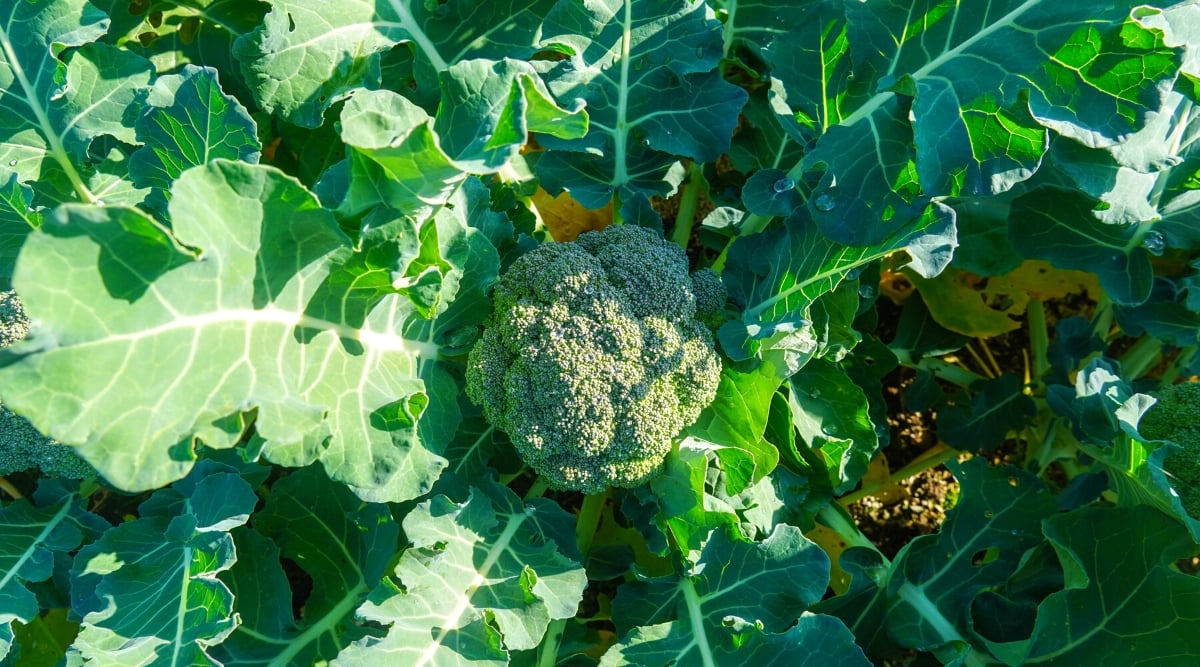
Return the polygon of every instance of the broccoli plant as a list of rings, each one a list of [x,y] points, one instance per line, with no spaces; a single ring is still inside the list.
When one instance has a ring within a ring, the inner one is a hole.
[[[492,424],[507,432],[527,463],[555,487],[596,493],[608,486],[633,487],[652,476],[670,451],[673,437],[694,421],[715,396],[721,369],[710,330],[704,324],[724,302],[720,279],[710,271],[689,275],[687,258],[682,249],[647,229],[622,224],[582,235],[574,242],[544,245],[516,260],[495,286],[494,311],[468,361],[466,390]]]

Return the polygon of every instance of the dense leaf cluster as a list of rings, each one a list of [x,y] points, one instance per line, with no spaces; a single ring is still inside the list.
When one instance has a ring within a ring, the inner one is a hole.
[[[0,653],[0,665],[471,665],[491,667],[882,665],[905,659],[959,665],[1183,665],[1200,656],[1200,580],[1178,565],[1200,552],[1195,429],[1200,352],[1200,4],[1194,1],[413,0],[348,3],[317,0],[10,0],[0,4],[0,318]],[[871,499],[945,518],[939,529],[890,547],[850,518]],[[954,481],[944,500],[904,497],[915,478],[944,462]]]

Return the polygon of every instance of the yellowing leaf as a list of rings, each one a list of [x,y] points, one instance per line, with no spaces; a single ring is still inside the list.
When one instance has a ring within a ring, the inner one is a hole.
[[[1098,293],[1099,286],[1094,275],[1078,271],[1059,269],[1041,260],[1027,260],[1009,273],[1001,276],[983,277],[969,272],[951,268],[931,280],[906,272],[923,296],[933,318],[947,329],[972,337],[987,337],[999,335],[1021,327],[1020,318],[1024,313],[1031,298],[1045,300],[1083,292]]]
[[[540,213],[543,223],[556,241],[570,241],[586,231],[600,230],[608,226],[612,219],[612,202],[600,209],[587,209],[564,191],[554,198],[540,187],[531,198]]]

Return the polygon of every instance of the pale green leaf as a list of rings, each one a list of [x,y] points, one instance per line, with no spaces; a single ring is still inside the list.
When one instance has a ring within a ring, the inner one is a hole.
[[[724,81],[716,68],[723,52],[720,26],[705,3],[604,0],[590,3],[558,3],[548,17],[544,42],[570,54],[545,72],[546,84],[562,104],[585,100],[591,124],[586,138],[567,141],[549,138],[542,142],[550,150],[536,166],[543,187],[553,193],[566,188],[586,208],[602,208],[616,192],[624,200],[636,194],[665,194],[674,189],[682,175],[673,170],[678,155],[701,161],[715,160],[728,146],[738,113],[747,98],[745,91]]]
[[[273,169],[218,160],[186,172],[172,188],[172,234],[131,209],[78,206],[63,208],[28,239],[14,282],[39,326],[23,347],[4,350],[3,401],[57,440],[77,446],[111,483],[126,489],[150,489],[184,476],[194,460],[194,438],[214,448],[231,447],[241,436],[240,429],[228,430],[227,419],[257,408],[255,426],[268,460],[297,467],[320,459],[332,478],[348,483],[363,497],[396,500],[415,497],[427,490],[445,463],[418,434],[418,421],[432,398],[444,407],[446,398],[428,389],[419,377],[418,358],[431,359],[437,350],[425,340],[410,340],[401,332],[415,313],[410,301],[393,290],[358,292],[356,280],[366,275],[388,276],[393,267],[374,265],[371,249],[357,256],[331,216],[298,183]],[[456,282],[462,275],[448,263],[445,273]],[[198,261],[177,242],[198,250]],[[57,289],[66,280],[71,291]]]
[[[553,0],[476,2],[463,0],[429,4],[420,0],[381,0],[377,2],[351,2],[329,5],[309,0],[272,0],[271,7],[261,26],[234,44],[245,77],[260,104],[289,122],[306,127],[319,127],[326,109],[354,89],[368,83],[384,52],[400,43],[409,44],[415,55],[417,80],[423,89],[436,89],[436,74],[465,59],[480,58],[528,57],[534,54],[537,32]]]
[[[313,664],[332,659],[348,644],[372,632],[354,621],[354,611],[378,582],[398,546],[399,526],[391,520],[387,505],[363,503],[343,485],[331,482],[318,467],[306,467],[274,483],[265,507],[254,515],[255,529],[233,533],[238,550],[238,562],[220,576],[235,595],[234,611],[240,614],[242,622],[224,643],[214,649],[213,655],[225,665]],[[292,592],[279,561],[281,555],[302,568],[311,577],[312,585],[299,618],[292,617]]]
[[[19,182],[38,181],[38,190],[61,202],[74,189],[77,193],[84,188],[83,180],[71,159],[80,147],[72,142],[64,123],[71,119],[71,99],[77,91],[66,88],[67,66],[59,57],[64,47],[82,46],[104,35],[107,25],[105,15],[85,0],[65,0],[61,2],[13,2],[0,9],[0,105],[0,163],[17,172]],[[122,87],[119,81],[92,91],[99,97],[117,92]],[[74,119],[88,121],[87,114]]]
[[[222,92],[216,70],[188,65],[181,74],[159,77],[148,96],[145,109],[136,121],[137,140],[144,145],[131,156],[128,170],[133,183],[144,188],[152,187],[165,192],[180,175],[189,168],[221,158],[251,163],[257,163],[261,147],[256,134],[256,124],[237,100]]]
[[[70,650],[95,666],[213,664],[207,648],[224,640],[239,622],[232,612],[233,594],[215,575],[231,566],[236,559],[234,544],[227,530],[245,523],[258,498],[240,476],[208,462],[171,488],[160,490],[140,507],[140,517],[106,531],[97,541],[79,550],[72,569],[73,611],[83,618],[81,632]]]
[[[345,651],[334,664],[353,665],[378,663],[447,665],[467,663],[473,655],[487,655],[492,660],[504,660],[501,645],[508,650],[534,648],[540,643],[550,620],[574,617],[587,579],[573,546],[559,540],[572,537],[571,517],[551,502],[539,500],[526,506],[506,488],[496,487],[490,493],[474,488],[468,500],[460,505],[441,495],[419,505],[404,521],[404,532],[412,544],[397,563],[393,578],[385,579],[359,610],[359,616],[391,627],[386,638],[360,640]]]

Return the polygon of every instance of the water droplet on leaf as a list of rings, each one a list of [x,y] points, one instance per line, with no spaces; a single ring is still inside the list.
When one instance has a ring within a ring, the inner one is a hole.
[[[16,159],[13,159],[8,162],[8,166],[16,166],[18,162]]]
[[[794,179],[788,177],[784,177],[775,182],[773,188],[776,193],[783,193],[794,189],[796,183]]]
[[[875,297],[875,290],[872,286],[868,285],[861,285],[858,291],[859,296],[863,299],[869,299]]]
[[[832,211],[836,205],[835,199],[827,193],[817,196],[813,203],[814,207],[819,211],[824,212]]]
[[[1142,244],[1143,248],[1152,255],[1157,256],[1161,256],[1164,252],[1166,248],[1166,240],[1162,233],[1155,231],[1150,231],[1143,237]]]

